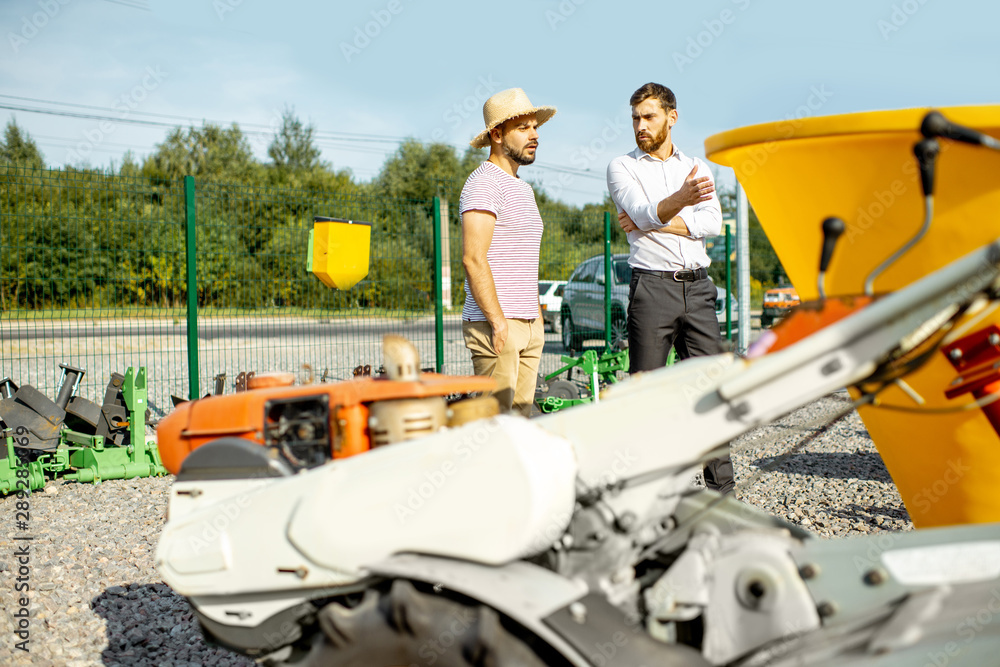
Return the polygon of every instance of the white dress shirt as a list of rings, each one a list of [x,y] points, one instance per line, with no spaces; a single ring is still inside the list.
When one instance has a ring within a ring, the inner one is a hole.
[[[675,146],[672,155],[666,160],[661,160],[637,148],[630,153],[614,159],[608,166],[607,179],[609,192],[619,211],[625,211],[638,228],[627,235],[630,246],[630,266],[649,270],[668,271],[706,267],[711,263],[706,251],[705,238],[720,234],[722,227],[721,205],[714,191],[710,200],[683,208],[677,215],[684,220],[690,236],[656,231],[671,221],[660,221],[655,210],[661,200],[679,190],[692,168],[697,165],[696,177],[708,176],[712,180],[712,174],[703,160],[686,156]]]

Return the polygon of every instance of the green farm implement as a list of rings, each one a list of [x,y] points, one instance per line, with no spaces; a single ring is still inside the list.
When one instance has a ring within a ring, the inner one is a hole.
[[[124,375],[112,373],[102,406],[75,395],[83,370],[62,364],[62,375],[56,400],[52,401],[28,384],[19,388],[8,378],[0,382],[0,494],[42,489],[49,479],[60,478],[73,481],[98,483],[103,480],[166,475],[154,440],[146,438],[147,391],[145,367],[140,367],[136,373],[130,367]]]
[[[562,356],[563,367],[543,377],[543,391],[535,400],[542,413],[550,413],[573,406],[598,400],[601,387],[618,381],[617,371],[627,372],[629,365],[628,351],[606,352],[599,357],[595,350],[587,350],[578,357]],[[573,380],[572,375],[574,370],[579,370],[584,379],[582,382]],[[567,379],[554,379],[567,372]]]
[[[564,366],[541,378],[535,401],[542,413],[550,413],[570,407],[599,400],[600,388],[618,382],[617,371],[628,372],[629,367],[629,358],[627,349],[616,352],[606,351],[599,358],[595,350],[587,350],[578,357],[566,356],[561,357]],[[671,348],[666,365],[671,366],[676,361],[676,350]],[[579,369],[585,380],[581,381],[572,380],[573,369]],[[567,373],[566,379],[555,380],[562,373]]]

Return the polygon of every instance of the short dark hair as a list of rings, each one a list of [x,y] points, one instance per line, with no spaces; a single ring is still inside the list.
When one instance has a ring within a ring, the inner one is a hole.
[[[655,98],[659,100],[663,109],[668,112],[672,110],[676,109],[676,99],[674,93],[667,87],[656,83],[650,82],[642,86],[631,95],[630,100],[630,106],[634,106],[649,98]]]

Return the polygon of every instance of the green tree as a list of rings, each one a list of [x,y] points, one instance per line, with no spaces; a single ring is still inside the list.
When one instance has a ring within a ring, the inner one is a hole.
[[[44,168],[45,164],[42,155],[35,142],[28,133],[17,125],[16,119],[12,118],[6,125],[3,140],[0,144],[0,164],[9,164],[17,166],[32,168]]]
[[[176,128],[170,131],[167,137],[143,163],[142,174],[155,180],[178,180],[189,174],[202,181],[237,183],[250,183],[258,174],[259,166],[254,158],[250,144],[236,123],[228,128],[209,123],[202,127]]]
[[[305,125],[295,116],[293,108],[287,108],[282,115],[282,126],[275,132],[275,137],[268,149],[268,154],[276,168],[295,171],[310,170],[320,165],[320,150],[315,146],[314,139],[315,129],[311,124]]]
[[[748,229],[751,276],[768,287],[780,284],[785,273],[780,261],[760,223],[755,211],[751,208],[749,216],[749,225]]]
[[[454,147],[441,143],[424,144],[409,138],[399,148],[384,164],[381,171],[374,184],[374,188],[382,195],[397,198],[418,199],[427,200],[454,190],[456,181],[461,182],[468,175],[463,173],[463,163],[457,155]]]

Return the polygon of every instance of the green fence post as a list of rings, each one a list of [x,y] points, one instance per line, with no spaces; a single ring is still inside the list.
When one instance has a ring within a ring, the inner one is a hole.
[[[731,292],[731,233],[730,224],[725,224],[725,251],[726,255],[725,270],[725,278],[726,296],[725,301],[726,323],[726,336],[728,340],[732,340],[732,325],[730,296]],[[748,326],[748,323],[743,323],[744,326]]]
[[[611,279],[612,273],[611,268],[611,217],[610,212],[604,211],[604,305],[605,337],[606,349],[611,349],[611,292],[612,284]]]
[[[200,397],[198,340],[197,321],[197,277],[196,266],[197,252],[195,228],[196,213],[195,206],[195,182],[193,176],[185,176],[184,181],[187,270],[186,274],[187,294],[187,334],[189,385],[189,400],[194,400]]]
[[[434,249],[434,281],[435,315],[436,369],[439,374],[443,371],[444,361],[443,303],[443,286],[442,249],[442,229],[441,200],[436,195],[433,200],[434,215],[433,219]]]

